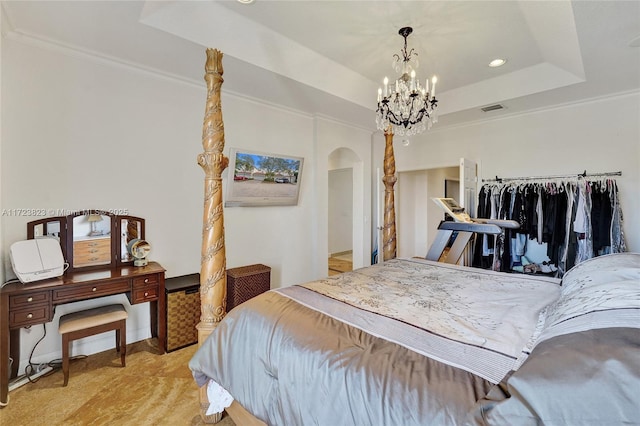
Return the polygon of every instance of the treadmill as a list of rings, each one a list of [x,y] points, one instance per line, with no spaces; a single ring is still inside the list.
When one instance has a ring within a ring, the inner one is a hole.
[[[431,198],[434,202],[453,218],[453,221],[441,221],[438,227],[438,233],[425,258],[429,260],[442,262],[452,264],[458,264],[466,248],[474,235],[479,234],[498,236],[503,234],[505,229],[519,229],[519,222],[512,220],[484,219],[472,218],[465,212],[464,208],[459,205],[455,199],[451,198]]]

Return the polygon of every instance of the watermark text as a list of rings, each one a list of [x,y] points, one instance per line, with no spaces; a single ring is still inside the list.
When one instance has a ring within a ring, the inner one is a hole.
[[[2,209],[1,214],[4,217],[41,217],[58,216],[81,215],[95,214],[118,215],[129,215],[129,209],[125,208],[101,209],[86,209],[82,210],[78,209],[52,208],[10,208],[8,209]]]

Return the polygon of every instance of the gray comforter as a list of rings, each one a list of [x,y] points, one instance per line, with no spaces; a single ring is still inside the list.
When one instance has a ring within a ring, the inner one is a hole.
[[[231,311],[193,357],[189,365],[199,386],[213,380],[229,392],[244,408],[269,425],[590,425],[640,425],[640,254],[625,254],[592,259],[565,274],[560,295],[554,294],[553,282],[506,282],[523,276],[502,274],[493,281],[483,271],[460,269],[461,285],[456,285],[444,266],[403,261],[395,261],[326,280],[264,293]],[[523,302],[517,294],[503,298],[490,287],[485,295],[484,286],[513,285],[516,293],[540,289],[540,298],[553,297],[542,306]],[[448,313],[451,317],[434,325],[431,319],[406,315],[407,309],[395,304],[409,293],[406,302],[441,316]],[[503,341],[472,336],[487,324],[497,333],[525,338],[511,347]],[[399,297],[384,302],[371,292],[378,286]],[[500,309],[481,305],[488,294],[499,298]],[[434,287],[426,290],[404,291],[412,282]],[[460,299],[463,314],[449,303]],[[383,316],[372,305],[385,305]],[[364,277],[366,283],[362,289],[355,282]],[[435,287],[441,287],[447,296],[438,295]],[[469,284],[476,296],[468,297]],[[349,288],[340,291],[339,280]],[[439,334],[452,332],[456,339]],[[521,346],[521,355],[512,351]],[[476,318],[484,318],[478,328]]]
[[[246,409],[269,424],[280,425],[396,425],[461,424],[476,402],[526,356],[523,350],[539,330],[542,309],[559,296],[559,280],[504,274],[416,259],[397,259],[381,264],[299,286],[293,286],[264,294],[232,310],[189,364],[200,385],[211,378],[229,392]]]
[[[189,364],[200,386],[210,377],[227,390],[244,408],[269,425],[392,425],[461,424],[477,400],[488,392],[493,384],[473,374],[428,358],[399,345],[374,336],[304,306],[274,292],[269,292],[251,300],[230,312],[204,346],[196,354]]]

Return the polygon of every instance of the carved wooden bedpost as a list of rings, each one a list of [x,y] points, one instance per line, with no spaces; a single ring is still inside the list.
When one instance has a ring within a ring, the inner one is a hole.
[[[201,316],[198,326],[198,344],[202,344],[226,314],[226,256],[224,230],[222,188],[221,174],[228,164],[228,159],[223,155],[224,143],[224,126],[222,116],[220,89],[223,82],[222,52],[214,49],[206,49],[207,57],[204,76],[207,86],[207,97],[202,138],[204,152],[198,155],[197,162],[205,171],[204,190],[204,203],[200,282]],[[200,390],[200,407],[203,420],[209,423],[216,423],[221,419],[222,413],[206,416],[206,411],[209,405],[205,385]]]
[[[395,173],[395,160],[393,146],[393,133],[392,129],[387,129],[384,134],[385,138],[384,171],[384,176],[382,179],[385,186],[384,218],[383,233],[383,260],[388,260],[396,257],[396,224],[395,215],[394,186],[397,180]]]

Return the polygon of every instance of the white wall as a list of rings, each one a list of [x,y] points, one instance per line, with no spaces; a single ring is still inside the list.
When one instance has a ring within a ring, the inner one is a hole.
[[[53,209],[120,208],[146,219],[146,237],[152,245],[151,259],[165,266],[168,277],[198,272],[200,267],[203,187],[204,174],[196,162],[197,155],[202,152],[201,133],[206,93],[204,82],[184,82],[27,39],[2,38],[2,123],[0,203],[4,209],[33,208]],[[369,186],[362,184],[364,173],[369,173],[370,155],[370,133],[336,122],[261,103],[224,92],[222,100],[227,152],[232,147],[304,157],[299,204],[294,206],[224,209],[228,268],[262,262],[272,268],[271,287],[281,287],[326,276],[327,266],[327,156],[338,147],[352,147],[362,161],[353,171],[362,190],[354,196],[360,204],[359,215],[364,216],[364,204],[370,200]],[[48,335],[39,345],[33,358],[36,363],[60,357],[60,340],[55,328],[60,314],[112,302],[128,303],[125,296],[112,297],[58,306],[53,323],[47,324]],[[35,217],[6,216],[2,218],[0,253],[5,272],[4,279],[13,277],[8,257],[8,247],[14,242],[26,238],[26,223]],[[146,304],[129,306],[128,341],[149,337],[149,310]],[[113,340],[107,335],[78,341],[74,347],[76,352],[92,353],[110,348]],[[21,369],[42,331],[40,326],[22,331]],[[202,63],[192,65],[201,70],[206,58],[203,48]],[[142,181],[134,182],[131,176],[144,176]],[[368,227],[368,223],[357,231],[361,236]],[[318,162],[324,168],[318,173]]]
[[[126,209],[130,214],[146,218],[146,236],[153,246],[151,259],[160,261],[171,276],[197,271],[199,266],[197,243],[200,231],[184,225],[200,222],[202,203],[197,196],[201,190],[195,186],[202,174],[195,162],[203,113],[203,89],[183,84],[176,84],[137,70],[108,65],[80,56],[24,44],[5,38],[2,42],[2,101],[1,196],[4,209]],[[34,354],[34,362],[45,361],[58,357],[61,345],[56,326],[59,316],[71,311],[114,302],[128,304],[126,297],[121,295],[70,305],[62,305],[56,309],[54,322],[47,324],[48,333]],[[3,216],[2,260],[7,279],[13,276],[8,257],[8,247],[14,242],[26,238],[26,223],[37,218],[26,216]],[[149,336],[149,307],[143,303],[129,308],[128,334],[130,342]],[[33,347],[44,331],[38,326],[21,332],[21,369]],[[102,335],[79,342],[74,347],[90,353],[112,347],[111,336]],[[141,182],[133,182],[132,176],[145,176]]]
[[[398,173],[398,180],[395,186],[396,193],[395,196],[397,207],[396,213],[397,255],[399,257],[425,256],[428,248],[426,245],[427,231],[426,226],[426,214],[429,200],[427,186],[429,182],[427,171],[411,171]]]
[[[437,168],[454,164],[462,157],[478,161],[480,166],[481,178],[533,176],[582,173],[585,169],[590,172],[622,171],[622,176],[617,177],[624,217],[624,228],[628,250],[640,252],[640,93],[636,92],[592,101],[564,106],[558,108],[451,128],[439,128],[436,124],[432,130],[412,139],[411,143],[407,148],[395,143],[395,153],[398,172]],[[374,164],[382,165],[384,142],[382,135],[376,134],[374,138]]]
[[[2,150],[0,149],[0,212],[4,208],[3,199],[1,195],[2,179]],[[0,6],[0,34],[4,34],[5,26],[5,15],[4,8]],[[2,99],[2,44],[0,41],[0,99]],[[5,265],[3,260],[0,256],[0,279],[4,280],[5,274]],[[2,224],[2,216],[0,216],[0,250],[2,250],[2,244],[1,244],[4,240],[4,232]],[[0,147],[2,146],[2,104],[0,101]]]
[[[227,249],[227,267],[233,267],[256,263],[261,263],[271,267],[271,287],[285,286],[316,278],[308,264],[317,260],[316,248],[310,244],[313,228],[311,220],[316,203],[313,192],[315,171],[313,155],[314,149],[314,126],[312,117],[288,111],[232,96],[223,96],[222,103],[226,145],[229,149],[233,147],[304,158],[303,169],[299,181],[301,185],[298,206],[260,207],[234,207],[225,209],[225,229]],[[222,177],[225,183],[230,172],[226,170]],[[326,257],[325,250],[320,257]],[[249,119],[252,125],[246,125]]]

